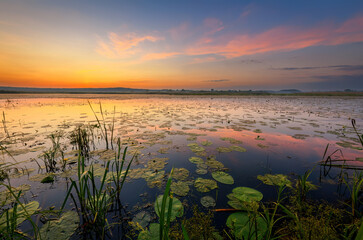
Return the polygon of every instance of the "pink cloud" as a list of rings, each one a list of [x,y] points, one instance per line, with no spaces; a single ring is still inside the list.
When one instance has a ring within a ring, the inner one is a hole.
[[[171,38],[175,41],[183,40],[184,39],[190,35],[189,26],[190,25],[186,22],[184,22],[179,25],[175,27],[170,29],[169,32],[171,36]]]
[[[218,19],[214,18],[206,18],[203,23],[207,30],[206,35],[212,35],[224,29],[223,22]]]
[[[182,53],[179,52],[163,52],[159,53],[151,53],[147,54],[142,57],[142,60],[155,60],[164,59],[179,55]]]
[[[240,34],[229,36],[222,36],[213,39],[210,37],[208,38],[202,37],[191,46],[186,49],[186,54],[191,55],[217,54],[227,57],[235,57],[260,53],[276,51],[289,51],[317,45],[335,45],[363,41],[363,17],[358,17],[348,20],[339,26],[322,26],[310,29],[297,29],[292,27],[282,26],[274,28],[258,34]]]
[[[101,40],[98,41],[98,48],[95,50],[102,55],[111,58],[123,57],[133,55],[141,50],[138,45],[143,42],[149,41],[150,42],[155,42],[163,39],[162,37],[147,35],[143,36],[139,36],[135,33],[128,33],[123,35],[119,35],[111,31],[108,35],[108,42]]]

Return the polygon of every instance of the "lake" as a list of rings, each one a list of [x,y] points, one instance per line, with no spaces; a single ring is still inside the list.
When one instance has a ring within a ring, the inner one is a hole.
[[[172,192],[184,205],[184,216],[191,216],[193,204],[203,211],[209,209],[201,204],[201,197],[209,196],[216,200],[214,209],[223,209],[230,208],[227,195],[236,187],[250,187],[263,193],[263,201],[272,201],[277,197],[274,187],[262,183],[256,176],[267,174],[283,174],[293,179],[313,168],[309,181],[318,186],[318,190],[309,192],[311,198],[336,203],[346,195],[338,193],[338,185],[335,177],[340,172],[339,168],[332,168],[327,176],[323,175],[324,169],[316,163],[322,160],[327,146],[326,157],[338,149],[342,150],[332,155],[332,159],[358,160],[350,164],[359,168],[363,167],[361,146],[351,123],[352,118],[357,121],[357,129],[363,132],[363,97],[308,97],[286,96],[179,96],[157,95],[50,95],[0,95],[0,107],[3,114],[0,135],[7,152],[3,151],[0,157],[1,163],[12,164],[9,168],[8,176],[13,187],[21,186],[24,191],[22,198],[25,202],[38,201],[41,209],[60,208],[70,185],[70,178],[77,179],[77,167],[78,153],[76,145],[71,143],[72,133],[78,127],[86,128],[90,137],[89,158],[85,160],[88,167],[93,163],[98,172],[102,172],[108,160],[112,159],[117,148],[117,138],[121,140],[122,150],[127,146],[126,164],[135,155],[121,193],[120,198],[125,211],[123,218],[129,221],[139,212],[147,212],[151,217],[151,222],[157,222],[154,206],[155,199],[164,192],[168,175],[173,168],[178,175],[173,181]],[[64,167],[58,167],[53,171],[54,181],[50,183],[40,183],[47,174],[44,162],[44,153],[52,148],[51,134],[53,133],[61,151],[56,154],[55,159],[64,159]],[[229,214],[216,212],[214,223],[223,227]],[[195,183],[201,179],[212,179],[214,184],[208,189]],[[227,185],[217,176],[216,172],[227,173]],[[74,209],[74,204],[69,197],[65,209]],[[114,239],[123,234],[116,229],[112,229]],[[106,134],[103,126],[107,127],[108,151],[105,139]],[[0,191],[6,192],[5,187],[1,185]],[[26,223],[21,227],[25,228],[30,225]]]

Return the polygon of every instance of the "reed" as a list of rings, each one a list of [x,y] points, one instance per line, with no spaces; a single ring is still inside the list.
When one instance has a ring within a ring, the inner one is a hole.
[[[102,136],[105,140],[106,145],[106,149],[109,149],[109,144],[113,150],[113,139],[114,135],[115,119],[116,108],[114,107],[113,119],[111,124],[107,126],[101,102],[99,102],[99,106],[101,117],[101,118],[98,117],[91,104],[89,100],[88,103],[95,117],[98,124],[97,126],[98,126],[101,131],[101,134]],[[110,145],[109,143],[109,132],[110,133]]]

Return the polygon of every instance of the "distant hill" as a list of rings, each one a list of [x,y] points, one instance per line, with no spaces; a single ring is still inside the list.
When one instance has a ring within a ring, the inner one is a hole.
[[[127,93],[148,92],[152,91],[151,92],[154,90],[141,89],[125,88],[121,87],[113,88],[37,88],[15,87],[6,87],[0,86],[0,92],[7,93]]]

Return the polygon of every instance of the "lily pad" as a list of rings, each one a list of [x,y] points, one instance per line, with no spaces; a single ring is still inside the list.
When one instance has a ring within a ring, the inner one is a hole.
[[[41,183],[50,183],[54,182],[54,178],[53,175],[48,176],[46,177],[41,180]]]
[[[226,184],[234,184],[234,180],[232,176],[227,173],[220,171],[216,171],[218,172],[212,172],[212,176],[216,181]]]
[[[220,169],[224,168],[224,165],[220,162],[216,160],[212,159],[208,160],[204,163],[209,167],[215,169]]]
[[[261,217],[257,217],[256,220],[250,220],[248,213],[244,212],[235,212],[237,213],[232,213],[227,219],[226,225],[231,229],[236,239],[257,239],[264,239],[265,232],[267,231],[267,225],[265,221]],[[255,225],[257,222],[257,226]]]
[[[189,161],[196,164],[200,164],[204,163],[203,159],[199,157],[191,157],[190,156]]]
[[[27,219],[27,217],[32,215],[38,210],[39,206],[39,202],[35,201],[32,201],[27,204],[23,204],[24,208],[19,204],[17,204],[16,211],[17,212],[16,225],[17,226]],[[1,216],[0,221],[0,232],[2,232],[2,230],[5,230],[7,226],[6,221],[7,223],[7,217],[5,213]],[[8,209],[10,221],[12,220],[12,216],[14,211],[14,208],[13,208],[9,210]]]
[[[136,223],[142,227],[142,228],[146,228],[149,224],[151,220],[151,216],[148,212],[144,211],[137,213],[133,219],[132,218],[132,222]]]
[[[201,198],[201,203],[204,207],[209,208],[207,207],[212,207],[216,206],[216,203],[213,197],[209,196],[205,196]]]
[[[145,230],[140,232],[138,236],[138,240],[159,240],[160,238],[160,225],[157,223],[151,223],[149,227],[149,230]]]
[[[170,221],[173,221],[177,218],[175,217],[180,217],[182,216],[184,212],[184,208],[182,204],[178,198],[173,197],[171,212]],[[156,214],[160,217],[160,213],[162,210],[162,205],[163,195],[159,195],[156,200],[154,206]],[[168,216],[168,209],[170,197],[168,196],[166,200],[165,216]]]
[[[231,143],[232,144],[240,144],[243,142],[229,137],[221,137],[220,139],[224,141],[227,141]]]
[[[201,168],[197,168],[196,171],[197,174],[202,175],[206,174],[209,172],[205,169]]]
[[[207,179],[197,178],[194,183],[194,186],[198,191],[203,192],[208,192],[212,190],[217,188],[217,182],[211,179]]]
[[[232,192],[234,196],[235,197],[241,201],[245,202],[249,202],[258,201],[262,200],[263,196],[263,194],[257,190],[251,188],[245,187],[237,187],[233,189]]]
[[[208,146],[212,145],[212,142],[207,140],[204,141],[200,143],[204,146]]]
[[[185,182],[180,181],[178,182],[172,182],[171,187],[171,191],[176,194],[180,196],[186,196],[188,193],[190,189],[187,183]]]
[[[245,152],[248,151],[244,148],[240,146],[236,146],[234,145],[230,147],[231,150],[241,152]]]
[[[189,171],[187,169],[183,168],[175,168],[173,172],[173,179],[175,179],[181,181],[182,181],[188,178],[189,174]]]
[[[232,149],[225,147],[218,147],[217,150],[218,152],[223,153],[231,152],[232,150]]]
[[[263,175],[265,176],[259,175],[258,174],[257,179],[261,180],[264,184],[270,185],[281,186],[286,186],[291,187],[291,183],[289,179],[288,179],[286,175],[280,174],[274,174],[276,175],[268,174]]]
[[[191,143],[187,145],[191,150],[192,152],[196,153],[205,151],[205,149],[197,144],[198,143]]]
[[[42,239],[51,239],[49,240],[58,239],[63,239],[65,240],[70,238],[74,233],[78,227],[80,221],[77,213],[73,211],[69,211],[65,213],[57,220],[49,221],[43,225],[41,229],[40,230],[40,234]]]
[[[168,158],[154,158],[148,161],[148,168],[154,170],[162,170],[165,166],[167,163]]]

